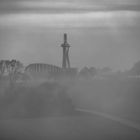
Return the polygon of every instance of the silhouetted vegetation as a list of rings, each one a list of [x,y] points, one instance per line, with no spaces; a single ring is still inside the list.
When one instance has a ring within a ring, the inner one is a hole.
[[[90,78],[94,77],[97,73],[97,69],[94,67],[89,67],[91,68],[85,67],[82,69],[81,70],[79,73],[79,76],[85,78]]]
[[[74,110],[74,106],[73,106],[71,98],[68,97],[67,91],[65,87],[60,85],[56,83],[43,83],[43,84],[33,87],[28,87],[20,86],[10,87],[6,89],[4,94],[0,96],[0,109],[1,111],[0,116],[5,118],[6,117],[35,117],[52,116],[56,116],[69,114],[73,112]]]
[[[132,68],[127,72],[129,74],[127,75],[138,76],[140,75],[140,61],[136,62]]]

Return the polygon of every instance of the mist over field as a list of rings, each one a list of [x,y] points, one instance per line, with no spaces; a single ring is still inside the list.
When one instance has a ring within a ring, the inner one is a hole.
[[[113,115],[130,120],[132,120],[139,123],[140,121],[140,112],[139,108],[140,104],[139,100],[140,98],[140,89],[139,85],[140,83],[140,79],[134,78],[108,78],[104,79],[99,79],[88,81],[86,80],[77,82],[73,87],[71,93],[71,95],[77,108],[92,110],[93,110]]]
[[[1,118],[18,117],[37,117],[47,115],[47,111],[59,113],[61,114],[61,108],[65,108],[64,110],[69,112],[70,106],[74,106],[75,108],[88,109],[107,113],[112,114],[132,120],[136,121],[140,121],[139,119],[140,113],[139,109],[140,87],[139,88],[140,79],[136,78],[111,76],[104,77],[106,78],[80,79],[72,80],[61,82],[63,81],[51,82],[46,82],[39,85],[33,85],[28,84],[16,85],[15,87],[11,87],[5,82],[1,82],[0,93],[0,105],[1,111],[0,116]],[[58,112],[56,111],[58,108]]]
[[[0,140],[77,140],[140,140],[140,72],[140,0],[45,0],[0,0]]]
[[[47,82],[40,85],[15,85],[15,87],[11,87],[11,86],[4,87],[4,85],[2,85],[1,90],[0,107],[1,109],[0,118],[4,119],[24,118],[28,118],[45,117],[48,115],[56,116],[63,115],[63,113],[68,114],[66,113],[72,112],[73,107],[71,101],[72,100],[68,97],[66,88],[60,85],[58,84],[60,83],[47,83]]]
[[[72,129],[76,123],[82,127],[83,127],[81,122],[84,118],[81,113],[75,111],[76,108],[87,109],[92,111],[96,111],[101,112],[135,122],[139,124],[140,122],[140,113],[139,109],[140,103],[139,104],[140,94],[139,96],[140,86],[139,88],[140,79],[136,78],[120,77],[114,76],[104,78],[84,79],[68,80],[56,82],[47,82],[40,84],[31,84],[15,85],[14,87],[10,87],[7,83],[1,82],[0,93],[0,128],[1,130],[0,137],[8,140],[12,138],[15,139],[26,139],[31,138],[38,139],[43,138],[56,139],[56,137],[64,139],[69,137],[73,139],[76,135],[76,137],[81,139],[80,132],[76,132],[73,134],[70,133],[77,130]],[[87,131],[94,129],[87,125],[85,130],[82,129],[84,135],[85,132],[85,140],[88,132],[91,136],[93,135]],[[111,128],[108,126],[107,131]],[[90,114],[86,115],[90,117]],[[74,123],[73,121],[77,121]],[[6,132],[3,131],[6,130]],[[43,132],[46,131],[46,133]]]

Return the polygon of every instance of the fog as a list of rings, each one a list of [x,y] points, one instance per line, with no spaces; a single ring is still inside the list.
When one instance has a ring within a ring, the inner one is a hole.
[[[119,78],[110,78],[108,79],[101,79],[89,81],[79,81],[72,89],[72,95],[74,102],[78,108],[90,109],[93,110],[111,114],[117,116],[138,122],[140,121],[139,119],[140,113],[138,107],[139,109],[139,90],[140,92],[139,83],[139,79]]]
[[[40,117],[44,117],[48,115],[56,116],[63,115],[63,113],[67,113],[66,114],[72,111],[73,106],[70,98],[68,98],[67,92],[65,86],[62,86],[57,83],[48,83],[48,82],[40,84],[39,86],[36,82],[28,84],[20,85],[12,86],[12,87],[7,84],[7,86],[2,84],[1,85],[1,99],[0,97],[1,103],[1,113],[0,117],[4,119],[9,118],[24,118],[29,117],[33,118]]]
[[[39,0],[0,0],[0,61],[0,89],[0,140],[56,140],[68,140],[79,140],[107,140],[140,140],[140,112],[139,108],[140,104],[140,54],[140,38],[140,0],[60,0]],[[63,53],[61,45],[63,42],[63,36],[66,32],[68,37],[67,42],[70,46],[69,56],[72,69],[75,68],[79,71],[71,78],[70,74],[63,73],[62,62]],[[21,64],[24,70],[16,73],[13,69],[11,61],[13,59],[18,60]],[[44,64],[50,64],[52,73],[49,76],[49,70],[38,74],[38,72],[44,70]],[[29,65],[35,63],[30,69],[37,72],[32,74],[29,67],[29,75],[26,75],[25,67]],[[36,63],[42,64],[36,67]],[[59,66],[55,70],[54,65]],[[57,76],[59,70],[61,74]],[[10,70],[13,70],[11,75]]]
[[[73,0],[66,1],[62,0],[55,1],[45,0],[40,1],[32,0],[23,0],[19,1],[15,0],[0,1],[0,59],[9,59],[13,58],[21,60],[23,63],[28,64],[35,62],[43,62],[58,65],[60,66],[61,64],[62,51],[60,47],[63,41],[63,33],[68,33],[68,42],[71,46],[70,51],[70,55],[71,65],[75,67],[81,68],[86,65],[87,66],[94,66],[99,67],[108,66],[116,70],[120,69],[122,70],[129,69],[134,63],[140,59],[139,55],[140,51],[139,45],[140,43],[139,37],[140,33],[139,28],[140,22],[139,1],[122,0],[117,1],[111,0],[99,0],[101,1],[93,0]]]
[[[74,131],[71,128],[76,126],[71,126],[74,120],[82,127],[81,119],[85,119],[81,116],[91,116],[90,114],[82,113],[76,111],[77,108],[83,109],[87,109],[93,111],[101,112],[135,122],[138,124],[140,123],[139,98],[140,98],[139,93],[140,90],[139,85],[140,81],[139,78],[129,78],[125,76],[108,76],[106,77],[89,79],[85,78],[76,78],[75,80],[71,80],[65,79],[54,82],[45,82],[41,83],[39,82],[31,81],[27,83],[17,84],[11,87],[7,81],[1,81],[0,94],[0,111],[1,137],[6,139],[15,138],[19,139],[32,138],[35,136],[37,139],[49,137],[53,139],[57,137],[67,138],[69,135],[71,138],[80,137],[81,132],[77,131],[73,134],[69,133]],[[87,130],[82,130],[85,134],[85,138],[87,138],[87,133],[92,134],[92,133],[87,132],[92,130],[87,124]],[[107,130],[109,131],[113,124],[110,126],[107,125]],[[115,137],[121,134],[112,134],[116,136]],[[137,135],[135,133],[133,137]],[[97,123],[95,126],[98,127]],[[100,120],[99,122],[104,120]]]

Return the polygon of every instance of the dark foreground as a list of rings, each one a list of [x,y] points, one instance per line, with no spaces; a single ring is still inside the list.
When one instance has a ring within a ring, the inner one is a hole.
[[[70,116],[53,117],[28,119],[15,119],[1,120],[0,123],[0,140],[140,140],[140,133],[137,129],[131,128],[117,122],[101,117],[95,115],[95,116],[88,114],[77,113],[77,114]]]

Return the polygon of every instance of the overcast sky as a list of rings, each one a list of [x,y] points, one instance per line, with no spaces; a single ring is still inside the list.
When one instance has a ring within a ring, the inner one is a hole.
[[[61,66],[62,60],[62,49],[60,46],[63,41],[63,33],[68,33],[68,41],[71,46],[70,51],[70,60],[72,66],[80,68],[86,66],[92,66],[99,67],[108,66],[115,70],[121,69],[122,70],[131,68],[134,63],[140,59],[140,0],[27,0],[0,0],[0,59],[18,59],[26,65],[30,63],[37,62],[42,62],[56,65]]]

